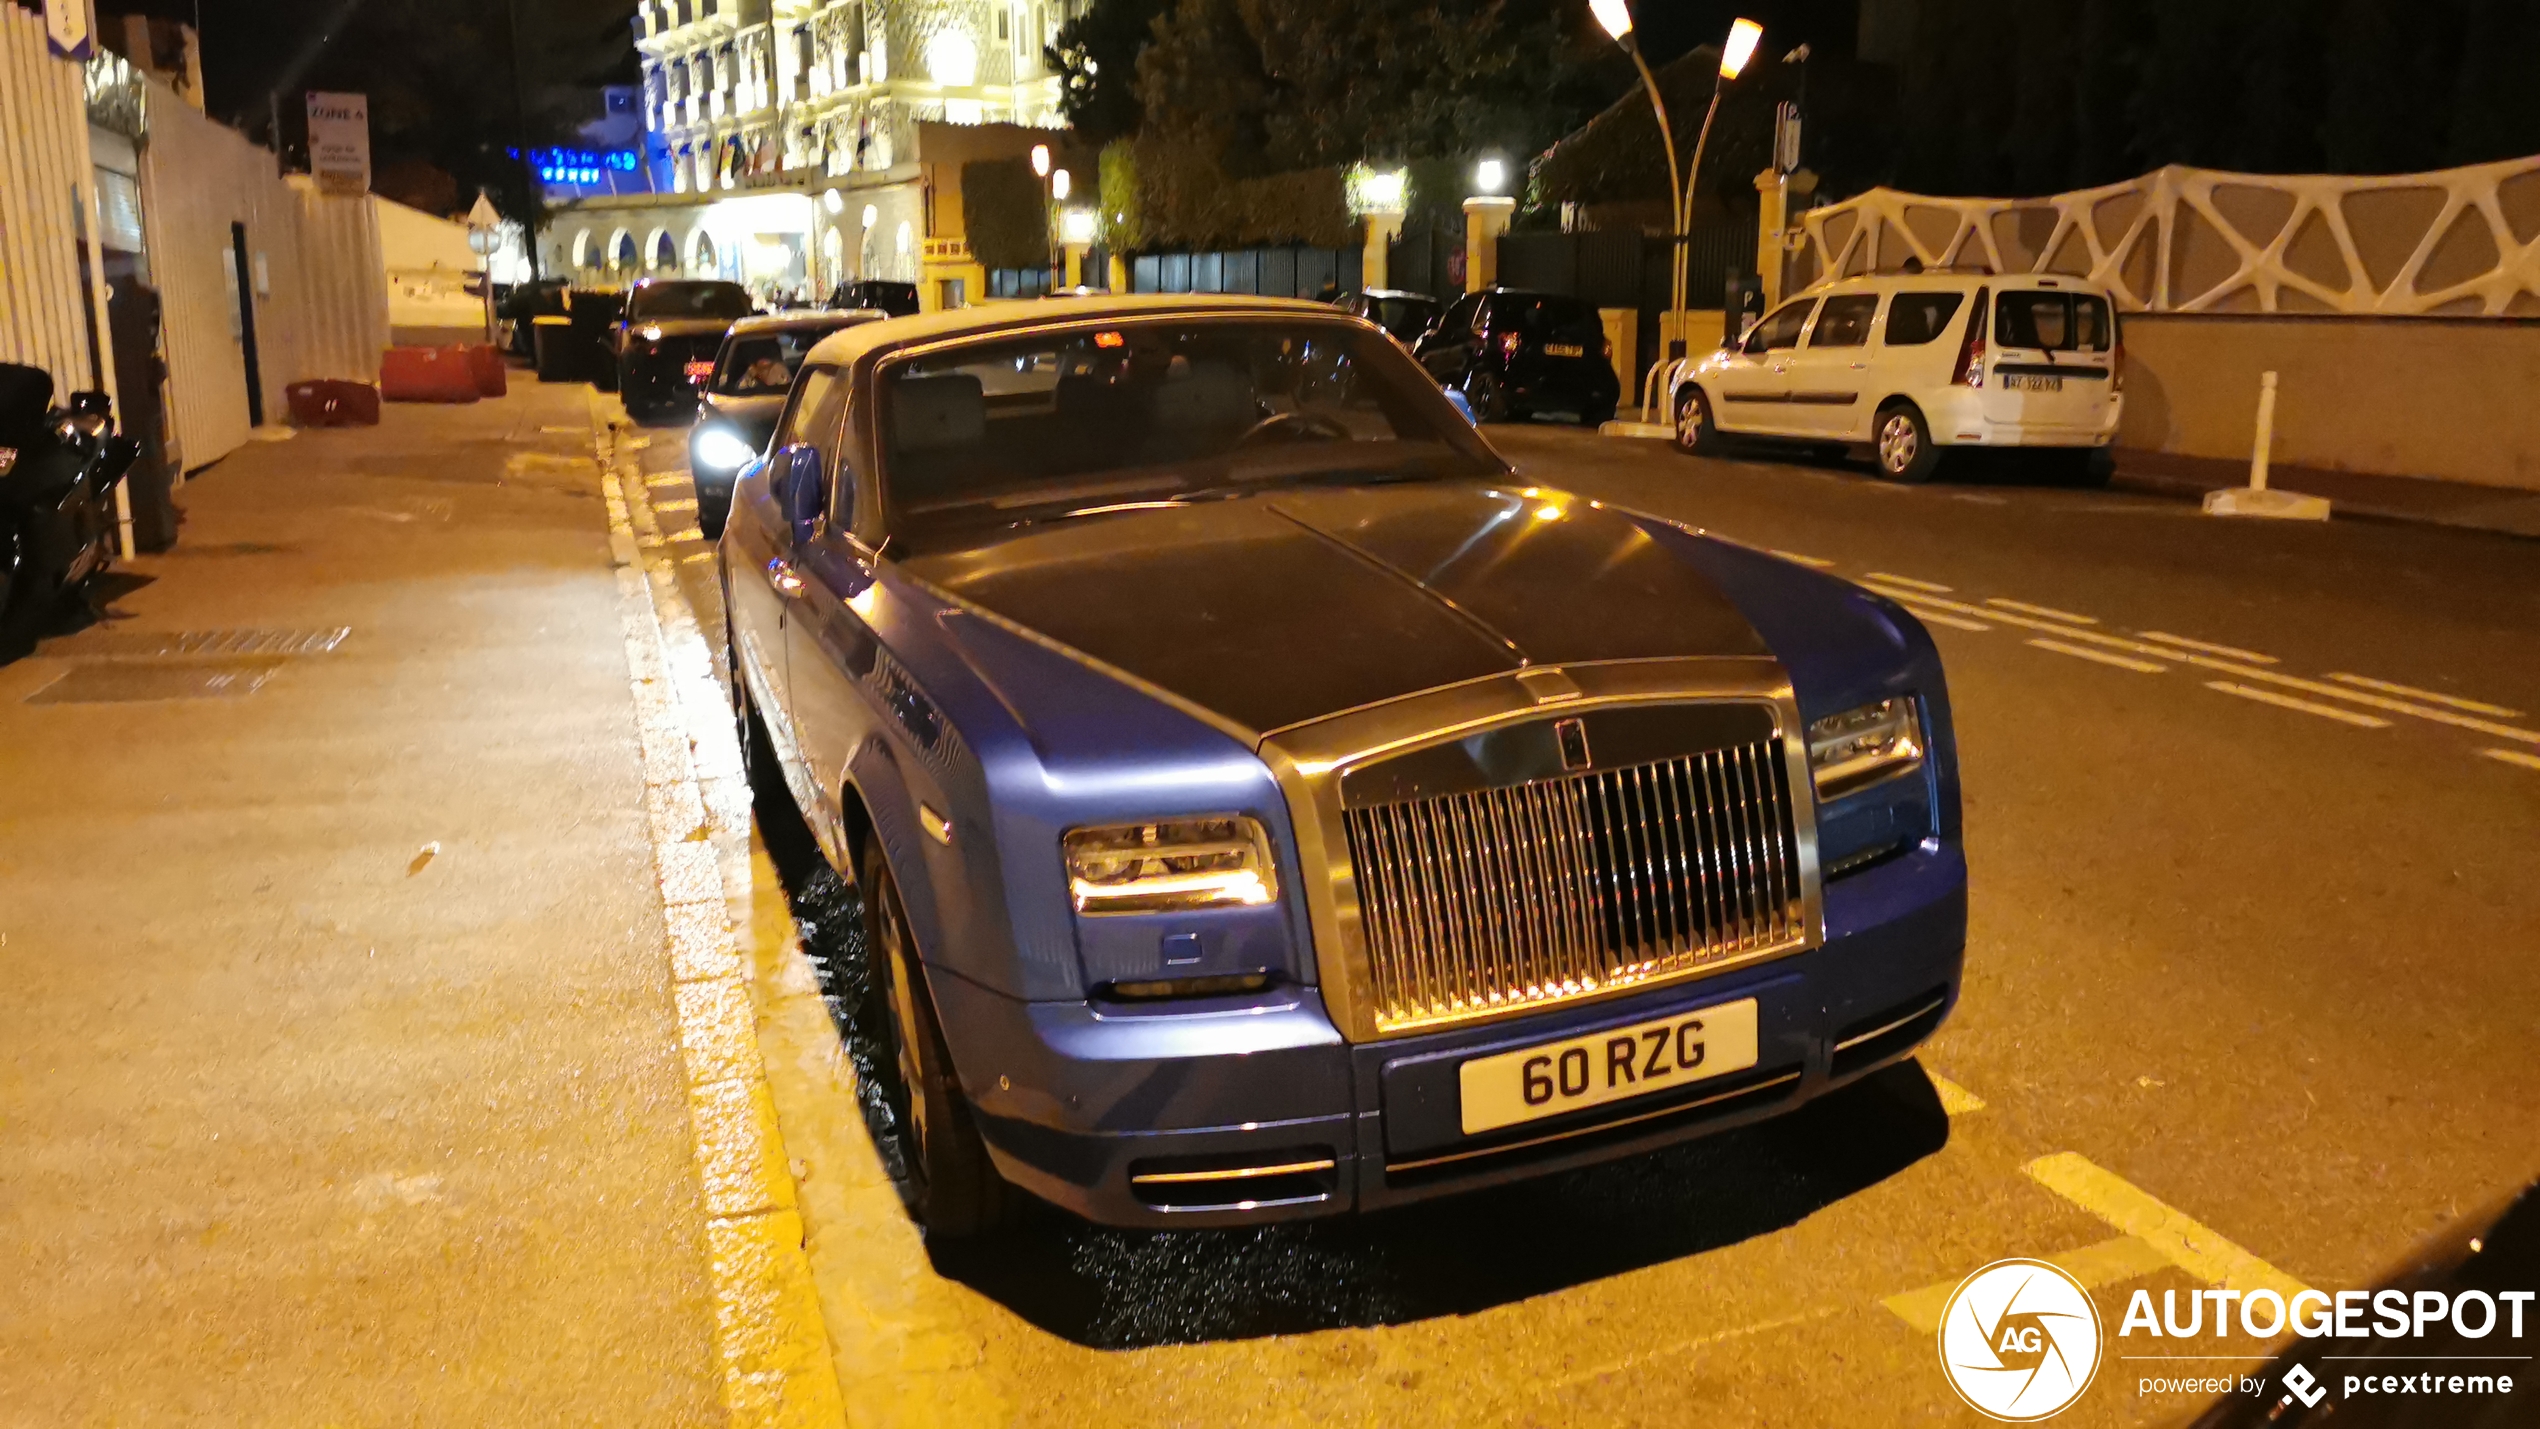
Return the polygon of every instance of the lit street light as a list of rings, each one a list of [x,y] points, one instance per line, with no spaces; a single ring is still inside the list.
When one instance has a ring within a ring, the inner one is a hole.
[[[1679,176],[1671,126],[1658,85],[1632,37],[1635,25],[1626,0],[1591,0],[1591,10],[1598,22],[1631,57],[1649,95],[1664,145],[1670,180],[1673,217],[1670,311],[1668,320],[1680,345],[1683,341],[1688,282],[1689,239],[1692,199],[1697,191],[1699,166],[1727,82],[1736,79],[1752,58],[1763,35],[1761,24],[1746,18],[1735,19],[1723,44],[1714,92],[1698,135],[1692,159]],[[1642,416],[1647,420],[1652,401],[1645,385]],[[1669,351],[1664,357],[1680,356],[1681,352]]]

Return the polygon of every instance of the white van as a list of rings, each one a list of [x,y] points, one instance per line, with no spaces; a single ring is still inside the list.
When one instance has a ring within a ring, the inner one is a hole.
[[[1798,295],[1763,317],[1741,342],[1675,365],[1667,376],[1678,446],[1707,456],[1721,449],[1723,434],[1869,446],[1882,476],[1907,483],[1930,479],[1946,447],[2029,447],[2074,478],[2106,474],[2095,453],[2113,442],[2122,409],[2123,353],[2116,309],[2105,287],[2069,276],[1939,270],[1843,279]]]

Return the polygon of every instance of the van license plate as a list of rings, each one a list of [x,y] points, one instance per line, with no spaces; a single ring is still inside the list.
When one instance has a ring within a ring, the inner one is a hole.
[[[1749,998],[1637,1024],[1467,1061],[1459,1067],[1461,1127],[1467,1135],[1619,1101],[1746,1069],[1757,1062],[1757,1000]]]
[[[2002,379],[2007,390],[2022,390],[2042,392],[2061,392],[2065,380],[2060,376],[2019,374],[2009,374]]]
[[[1580,357],[1584,355],[1584,347],[1578,344],[1546,343],[1543,348],[1545,355],[1553,357]]]

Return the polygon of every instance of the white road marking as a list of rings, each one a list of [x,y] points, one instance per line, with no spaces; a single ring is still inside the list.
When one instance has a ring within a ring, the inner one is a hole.
[[[1914,606],[1908,604],[1908,609],[1924,622],[1968,631],[1981,632],[1992,630],[1990,625]]]
[[[2098,623],[2096,618],[2048,607],[2005,598],[1987,598],[1984,603],[1989,606],[2081,625],[2094,625]]]
[[[1926,1069],[1926,1076],[1935,1090],[1945,1115],[1951,1118],[1984,1110],[1987,1103],[1967,1089],[1951,1080]]]
[[[2142,639],[2215,655],[2239,659],[2249,663],[2270,665],[2278,663],[2276,657],[2224,645],[2200,641],[2158,631],[2138,631],[2137,635]]]
[[[1871,572],[1865,579],[1882,581],[1909,589],[1942,594],[1952,593],[1954,587],[1927,582],[1883,572]]]
[[[1907,590],[1889,590],[1873,586],[1922,615],[1930,607],[2039,631],[2099,646],[2162,659],[2179,659],[2181,654],[2176,650],[1991,608],[1917,594]]]
[[[2174,1263],[2164,1252],[2130,1233],[2091,1245],[2041,1257],[2072,1275],[2086,1287],[2093,1289],[2146,1275],[2169,1267]],[[1883,1299],[1882,1304],[1921,1334],[1937,1333],[1950,1297],[1962,1280],[1949,1280]]]
[[[1770,553],[1783,559],[1814,568],[1827,568],[1837,564],[1833,561],[1775,548],[1766,548]]]
[[[2348,673],[2333,673],[2326,676],[2329,680],[2373,690],[2386,694],[2412,698],[2474,713],[2506,718],[2521,717],[2520,711]]]
[[[2479,751],[2483,756],[2503,762],[2537,770],[2540,770],[2540,757],[2513,750],[2491,748]]]
[[[2302,712],[2364,728],[2388,728],[2389,721],[2253,687],[2222,681],[2208,681],[2207,688],[2283,708]]]
[[[2200,656],[2188,656],[2191,664],[2308,692],[2527,743],[2540,745],[2540,733],[2404,701],[2359,692],[2339,686],[2236,665]]]
[[[2170,667],[2153,662],[2104,652],[2054,639],[2034,638],[2025,642],[2030,646],[2140,673],[2153,674],[2166,673]]]
[[[2286,1300],[2311,1288],[2119,1177],[2073,1152],[2044,1155],[2022,1167],[2028,1176],[2127,1235],[2141,1239],[2177,1267],[2202,1280],[2236,1290],[2273,1289]]]

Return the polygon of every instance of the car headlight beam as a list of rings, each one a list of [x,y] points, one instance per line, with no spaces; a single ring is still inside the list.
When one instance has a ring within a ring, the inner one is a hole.
[[[1915,702],[1911,697],[1894,697],[1858,707],[1811,722],[1807,730],[1809,762],[1819,799],[1837,798],[1921,767],[1925,750]]]
[[[714,471],[736,470],[755,458],[759,453],[726,427],[714,426],[699,432],[692,445],[692,462],[699,468]]]
[[[1136,914],[1270,904],[1277,897],[1276,876],[1265,831],[1256,819],[1231,815],[1082,828],[1066,833],[1063,843],[1074,907],[1085,915]]]

